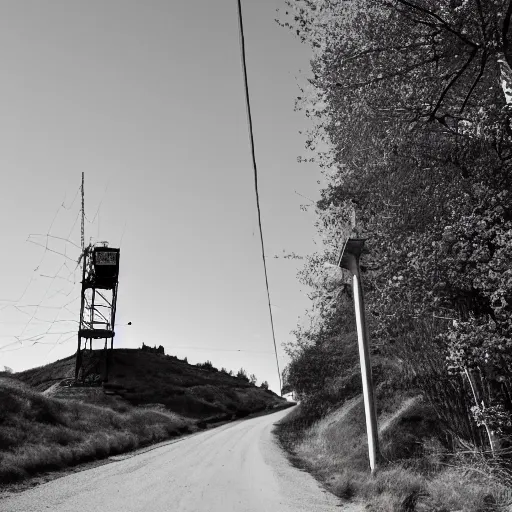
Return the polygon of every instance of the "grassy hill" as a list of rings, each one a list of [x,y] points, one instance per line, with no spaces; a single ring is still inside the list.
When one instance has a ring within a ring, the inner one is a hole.
[[[113,351],[109,367],[109,382],[101,386],[98,380],[104,365],[103,351],[88,352],[84,358],[84,386],[73,386],[74,356],[37,368],[14,374],[0,373],[0,483],[7,484],[19,481],[42,472],[55,470],[106,457],[205,428],[212,424],[293,405],[271,391],[255,386],[245,379],[231,376],[214,368],[200,368],[171,356],[134,349],[118,349]]]
[[[512,481],[510,477],[510,464],[506,465],[506,452],[495,457],[480,452],[455,434],[454,425],[442,420],[438,413],[438,405],[417,387],[418,375],[413,378],[406,374],[401,363],[374,345],[372,368],[379,438],[380,458],[377,472],[372,476],[369,469],[367,436],[357,340],[354,332],[350,331],[306,348],[288,368],[286,385],[301,396],[301,404],[281,421],[276,433],[294,464],[310,472],[328,489],[341,498],[367,504],[365,509],[374,512],[493,512],[512,510]],[[421,358],[419,351],[414,357]]]
[[[0,484],[9,484],[39,473],[59,469],[125,452],[149,444],[198,430],[193,421],[174,413],[142,408],[132,408],[124,412],[117,412],[109,408],[84,403],[74,400],[61,400],[46,396],[13,378],[0,377]]]
[[[103,387],[104,391],[117,399],[117,403],[105,399],[105,394],[91,393],[89,397],[84,394],[82,400],[109,406],[123,411],[128,403],[132,406],[156,405],[192,419],[230,419],[232,415],[241,416],[282,405],[287,402],[272,391],[260,388],[243,379],[231,376],[214,368],[209,370],[192,365],[173,356],[146,352],[138,349],[117,349],[112,352],[112,357],[109,364],[109,381]],[[35,389],[58,398],[70,397],[74,390],[68,386],[74,374],[74,355],[42,367],[32,369],[13,375],[18,379]],[[101,375],[104,363],[102,350],[85,353],[83,366],[85,382],[92,382]]]
[[[301,404],[280,422],[276,434],[295,465],[310,472],[330,491],[342,499],[366,503],[366,510],[373,512],[421,511],[426,512],[494,512],[511,510],[510,481],[504,471],[500,471],[497,465],[474,452],[457,455],[448,451],[441,441],[443,432],[435,413],[422,396],[396,390],[392,391],[381,385],[376,390],[381,460],[379,469],[374,476],[370,475],[363,398],[361,394],[345,401],[314,422],[305,421],[304,411]]]

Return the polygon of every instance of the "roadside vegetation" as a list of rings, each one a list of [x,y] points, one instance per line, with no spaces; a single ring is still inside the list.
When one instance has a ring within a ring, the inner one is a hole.
[[[312,74],[295,103],[313,122],[305,144],[311,153],[301,160],[319,163],[325,179],[315,210],[322,250],[306,257],[298,279],[310,288],[311,320],[295,330],[295,341],[286,347],[292,361],[285,371],[285,391],[292,391],[302,404],[278,429],[279,437],[297,464],[305,466],[337,494],[346,498],[363,499],[374,512],[415,511],[498,511],[512,502],[512,61],[511,31],[512,3],[508,0],[465,1],[459,0],[350,0],[342,2],[295,0],[278,20],[313,49]],[[382,458],[377,476],[369,477],[350,276],[325,264],[334,262],[344,242],[349,236],[367,239],[361,266],[371,340]]]
[[[17,482],[42,471],[56,470],[121,453],[197,430],[193,421],[169,411],[134,408],[123,413],[107,408],[72,400],[61,400],[47,397],[15,379],[0,378],[0,480],[2,484]]]

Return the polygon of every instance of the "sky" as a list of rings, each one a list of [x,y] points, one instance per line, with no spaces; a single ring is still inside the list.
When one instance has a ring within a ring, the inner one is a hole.
[[[76,263],[80,253],[80,180],[85,172],[85,243],[105,240],[121,249],[115,347],[164,346],[166,352],[195,363],[211,360],[216,367],[237,370],[242,367],[279,392],[260,246],[240,55],[236,1],[135,0],[5,0],[0,3],[0,59],[2,63],[0,133],[1,145],[0,230],[3,240],[0,262],[0,365],[20,371],[72,355],[76,350],[81,275]],[[313,215],[299,208],[309,201],[298,194],[318,200],[320,173],[316,165],[296,162],[305,153],[303,132],[310,126],[304,113],[294,112],[294,100],[309,71],[310,50],[274,21],[285,0],[243,1],[249,87],[251,96],[263,228],[280,368],[288,363],[282,344],[293,339],[292,331],[310,303],[295,276],[301,261],[273,257],[290,252],[305,254],[315,251]]]

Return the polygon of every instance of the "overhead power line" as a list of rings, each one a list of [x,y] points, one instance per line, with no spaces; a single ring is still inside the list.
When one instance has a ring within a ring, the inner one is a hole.
[[[201,347],[185,345],[180,346],[173,346],[168,349],[171,350],[177,349],[196,350],[212,351],[227,352],[239,352],[259,354],[270,354],[274,352],[270,351],[257,351],[241,349],[228,349],[209,347]]]
[[[265,251],[261,217],[261,212],[259,198],[257,165],[256,161],[253,129],[247,73],[244,31],[241,0],[237,0],[238,8],[239,30],[240,39],[241,59],[243,71],[248,123],[248,127],[254,174],[254,182],[258,220],[261,244],[262,257],[270,318],[271,327],[278,374],[280,387],[280,394],[282,394],[282,390],[281,375],[279,365],[275,333],[268,281],[268,276],[266,264]]]

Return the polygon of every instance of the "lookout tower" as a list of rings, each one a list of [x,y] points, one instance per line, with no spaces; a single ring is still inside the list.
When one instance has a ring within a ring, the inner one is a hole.
[[[79,380],[82,367],[82,353],[87,347],[87,343],[89,339],[89,347],[92,351],[93,340],[104,339],[105,363],[102,379],[105,383],[108,379],[108,342],[110,338],[110,350],[114,349],[113,345],[118,284],[120,249],[108,247],[108,242],[101,242],[97,244],[85,247],[81,256],[83,267],[81,294],[81,303],[75,373],[75,381]],[[86,340],[82,348],[82,339]]]

